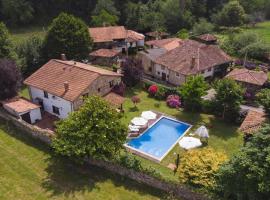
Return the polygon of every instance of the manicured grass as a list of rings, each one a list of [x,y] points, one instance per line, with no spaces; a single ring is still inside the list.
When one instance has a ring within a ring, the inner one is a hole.
[[[19,133],[10,126],[1,121],[0,122],[0,199],[41,200],[49,199],[62,200],[72,199],[119,200],[133,200],[135,199],[150,200],[160,199],[163,194],[153,189],[107,172],[101,169],[93,167],[77,165],[68,160],[54,156],[50,149],[43,144],[25,135],[23,132]]]
[[[27,39],[32,37],[36,35],[41,37],[45,37],[46,31],[47,31],[47,27],[35,26],[37,27],[27,27],[11,30],[10,31],[12,40],[15,45],[22,42]]]
[[[209,133],[210,137],[208,145],[218,151],[222,151],[230,157],[242,144],[242,135],[236,131],[238,127],[232,124],[226,123],[212,115],[203,114],[197,113],[189,113],[182,110],[172,109],[167,106],[165,101],[158,101],[153,98],[149,97],[147,92],[142,90],[139,86],[137,88],[129,90],[126,95],[127,99],[124,105],[125,113],[123,117],[123,122],[128,125],[132,118],[141,115],[142,111],[151,110],[161,112],[176,118],[181,121],[189,123],[193,126],[190,133],[200,126],[205,124],[209,129]],[[177,153],[180,154],[180,160],[185,151],[180,148],[178,144],[174,148],[164,159],[159,165],[151,161],[137,157],[142,160],[144,165],[155,168],[165,178],[173,181],[177,181],[178,177],[169,169],[166,166],[170,163],[175,163]],[[137,105],[136,109],[129,97],[136,95],[140,97],[141,101],[142,102]]]
[[[257,33],[265,42],[270,43],[270,21],[266,21],[266,22],[259,23],[253,28],[249,28],[245,30],[247,31],[251,31],[249,32]]]

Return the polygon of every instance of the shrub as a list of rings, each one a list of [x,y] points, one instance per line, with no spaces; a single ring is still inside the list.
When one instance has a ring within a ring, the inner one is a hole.
[[[196,23],[195,23],[192,30],[193,34],[198,35],[209,33],[213,32],[214,28],[214,25],[208,22],[206,19],[202,18]]]
[[[267,114],[270,114],[270,89],[264,89],[260,91],[256,96],[257,102],[264,107],[265,110]]]
[[[166,102],[169,107],[174,108],[179,108],[181,106],[180,97],[177,95],[169,95],[167,98]]]
[[[156,93],[155,98],[159,100],[165,100],[166,98],[166,91],[165,87],[160,87],[159,85],[158,91]]]
[[[136,96],[133,96],[131,99],[135,107],[136,107],[137,104],[140,103],[141,100],[140,97]]]
[[[153,96],[155,96],[158,91],[158,86],[156,85],[151,85],[148,90],[149,94]]]
[[[202,187],[209,189],[211,189],[216,185],[215,178],[215,174],[218,170],[221,164],[223,164],[227,159],[226,155],[224,153],[218,152],[217,152],[211,148],[207,148],[203,149],[191,150],[184,154],[185,155],[181,158],[180,165],[178,173],[179,173],[179,178],[180,182],[191,185],[191,186]]]

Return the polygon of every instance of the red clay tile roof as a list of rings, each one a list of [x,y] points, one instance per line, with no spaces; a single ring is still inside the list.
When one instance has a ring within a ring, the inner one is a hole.
[[[127,33],[127,40],[130,42],[134,42],[135,40],[135,42],[140,40],[144,40],[145,36],[142,34],[136,32],[132,30],[128,30]]]
[[[113,92],[111,92],[105,96],[104,95],[104,99],[113,105],[118,106],[119,106],[124,103],[125,99],[125,98]]]
[[[190,40],[184,40],[180,46],[166,53],[159,57],[155,61],[156,63],[167,67],[172,70],[181,73],[179,74],[189,75],[196,74],[202,71],[215,66],[230,62],[232,61],[231,57],[226,54],[225,52],[215,45],[208,45],[200,43],[196,41]],[[194,64],[191,60],[195,59]]]
[[[181,39],[177,38],[167,38],[169,39],[165,39],[157,40],[148,41],[145,43],[149,46],[153,46],[152,45],[157,47],[166,49],[168,51],[172,50],[180,46],[180,45],[182,41]]]
[[[107,57],[109,58],[117,56],[119,53],[120,55],[120,51],[119,51],[115,49],[99,49],[90,53],[90,56],[103,57]]]
[[[253,132],[258,130],[265,121],[266,120],[265,113],[261,112],[257,112],[257,111],[250,110],[247,115],[243,122],[242,123],[239,129],[241,131],[245,133],[245,134],[249,134],[253,133]]]
[[[124,26],[111,26],[107,27],[103,27],[89,28],[89,32],[91,37],[95,43],[104,42],[110,42],[114,40],[121,39],[126,39],[127,37],[127,32]]]
[[[49,93],[60,97],[64,99],[72,102],[76,100],[92,83],[96,79],[101,76],[113,76],[118,77],[123,75],[86,64],[72,61],[68,61],[56,60],[52,59],[38,70],[28,78],[24,82],[24,84],[35,87],[39,89],[43,90]],[[68,91],[65,91],[64,83],[68,83],[69,87]]]
[[[14,98],[12,99],[7,101],[3,103],[4,107],[6,107],[16,112],[17,113],[22,113],[32,110],[40,108],[40,106],[26,99],[22,98]]]
[[[254,71],[243,68],[244,69],[235,69],[230,72],[226,77],[233,79],[237,81],[252,84],[262,86],[268,79],[268,78],[267,74],[262,71]]]
[[[197,37],[198,38],[201,40],[208,42],[217,41],[217,37],[215,35],[209,34],[204,34]]]

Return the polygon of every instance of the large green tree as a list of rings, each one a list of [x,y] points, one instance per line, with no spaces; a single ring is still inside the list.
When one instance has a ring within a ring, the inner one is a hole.
[[[116,8],[114,4],[114,1],[110,0],[98,0],[96,4],[95,8],[93,12],[94,15],[99,15],[99,13],[103,10],[107,11],[108,13],[112,15],[119,16],[120,14],[118,10]]]
[[[269,199],[270,195],[270,128],[269,124],[260,130],[254,133],[250,140],[230,159],[230,161],[226,163],[222,166],[217,174],[217,181],[218,185],[217,187],[218,191],[224,195],[226,199],[247,200],[264,200]]]
[[[200,75],[196,75],[198,76],[192,76],[188,77],[187,81],[179,88],[181,96],[184,101],[184,108],[188,110],[194,111],[199,109],[201,108],[202,100],[202,95],[203,97],[206,93],[206,90],[208,86],[204,79],[204,77]]]
[[[121,150],[126,139],[126,127],[121,122],[119,113],[100,97],[92,96],[84,100],[84,105],[77,111],[70,114],[68,118],[57,123],[56,134],[56,138],[54,138],[52,145],[56,152],[63,155],[79,159],[88,158],[103,159],[110,160],[117,156],[120,151]]]
[[[264,107],[264,109],[269,116],[270,114],[270,89],[262,89],[256,96],[257,102]]]
[[[225,5],[222,10],[213,17],[214,21],[219,25],[231,27],[235,27],[243,25],[245,21],[246,17],[244,8],[240,5],[238,1],[231,1]]]
[[[81,20],[71,15],[65,13],[61,13],[58,17],[53,20],[50,26],[44,42],[44,47],[43,51],[44,53],[44,57],[49,58],[47,59],[54,58],[59,58],[61,54],[65,53],[68,59],[81,60],[87,58],[91,48],[92,42],[88,29],[87,25]]]
[[[97,15],[92,16],[92,21],[91,21],[93,26],[97,27],[102,26],[112,26],[117,25],[118,20],[119,20],[117,16],[115,15],[113,15],[107,12],[106,10],[102,9],[100,13]]]
[[[208,33],[212,33],[214,29],[214,25],[209,22],[205,19],[204,18],[200,18],[198,22],[194,24],[192,31],[193,34],[195,35],[199,35]]]
[[[4,23],[0,22],[0,58],[12,58],[14,57],[14,53],[12,44],[10,38],[9,32],[7,28]]]
[[[231,79],[229,79],[225,78],[225,79],[218,80],[214,85],[216,92],[215,98],[213,103],[215,106],[215,110],[216,114],[221,116],[223,119],[227,119],[229,121],[233,121],[238,117],[240,109],[240,106],[243,100],[244,90],[237,82]]]

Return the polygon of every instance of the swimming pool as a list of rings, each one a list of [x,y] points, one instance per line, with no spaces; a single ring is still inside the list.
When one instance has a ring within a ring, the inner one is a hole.
[[[191,127],[189,124],[182,122],[166,117],[162,117],[140,136],[140,137],[132,139],[124,145],[130,150],[130,151],[143,157],[156,161],[160,162],[179,141]]]

